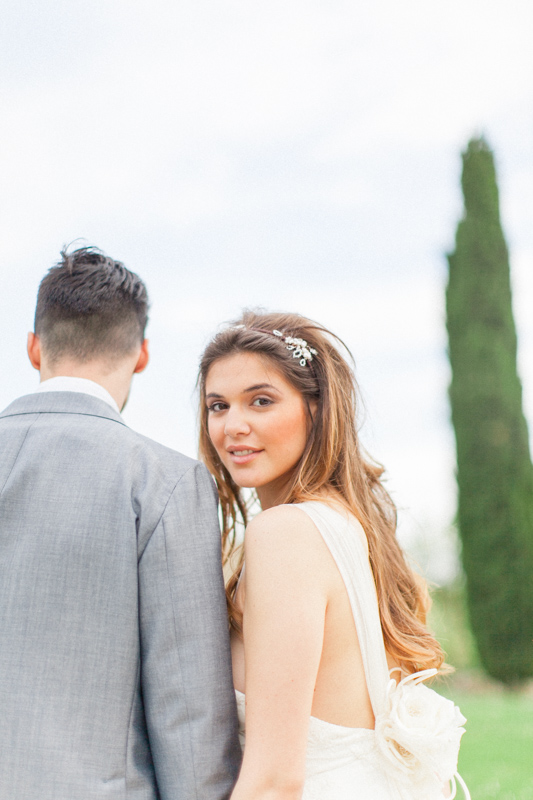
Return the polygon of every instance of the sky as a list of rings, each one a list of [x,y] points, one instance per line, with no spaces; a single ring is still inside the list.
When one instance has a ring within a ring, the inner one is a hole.
[[[94,244],[142,276],[151,296],[151,365],[135,381],[124,419],[138,431],[193,456],[196,451],[195,377],[200,352],[221,323],[236,317],[243,306],[296,311],[331,327],[352,349],[362,396],[361,437],[366,447],[387,468],[387,484],[400,510],[400,538],[427,575],[439,583],[449,580],[457,566],[452,523],[456,504],[454,439],[449,419],[444,297],[447,259],[462,211],[460,154],[472,136],[484,134],[496,155],[504,230],[509,244],[525,409],[533,430],[533,136],[533,7],[528,0],[375,1],[367,4],[330,0],[287,0],[258,4],[242,1],[96,0],[3,0],[0,45],[0,407],[35,388],[39,378],[26,360],[25,341],[32,324],[38,283],[66,243]]]

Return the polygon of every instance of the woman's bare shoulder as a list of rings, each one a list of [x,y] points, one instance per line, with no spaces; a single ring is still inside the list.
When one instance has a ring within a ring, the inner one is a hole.
[[[327,601],[334,578],[334,562],[320,533],[308,515],[296,506],[280,505],[261,512],[248,525],[245,535],[246,590],[247,594],[254,586],[256,594],[264,600],[269,599],[274,595],[288,606],[298,605],[302,597],[313,597],[319,604]]]
[[[312,520],[305,512],[296,505],[279,505],[266,510],[258,514],[248,525],[245,536],[245,551],[247,560],[253,553],[260,554],[262,558],[267,558],[267,550],[279,557],[312,560],[320,564],[324,564],[324,557],[329,559],[329,552],[321,534]]]
[[[297,505],[282,505],[274,506],[261,512],[255,516],[248,525],[246,530],[246,534],[259,535],[266,533],[272,534],[277,531],[294,534],[296,535],[300,533],[309,535],[318,534],[317,528],[309,516]]]

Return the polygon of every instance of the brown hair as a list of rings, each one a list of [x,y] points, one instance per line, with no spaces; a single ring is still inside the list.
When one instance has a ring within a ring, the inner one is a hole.
[[[52,363],[66,355],[84,363],[96,357],[119,358],[130,353],[142,342],[147,321],[148,299],[146,288],[140,278],[121,263],[110,258],[94,247],[84,247],[69,253],[64,249],[61,253],[61,261],[50,269],[41,282],[38,293],[34,327],[36,333],[41,337],[48,358]]]
[[[361,523],[368,541],[370,561],[376,585],[383,634],[387,652],[408,672],[443,665],[444,655],[439,644],[424,626],[430,603],[426,583],[408,565],[396,537],[396,508],[381,481],[383,469],[364,453],[359,442],[356,425],[357,395],[353,370],[336,345],[340,345],[349,352],[340,339],[319,324],[296,314],[245,311],[243,317],[216,335],[202,355],[198,380],[200,391],[200,455],[216,479],[220,499],[223,525],[222,542],[224,562],[228,561],[237,549],[236,530],[239,524],[247,525],[247,509],[239,488],[219,458],[208,434],[208,413],[205,400],[205,383],[210,366],[219,359],[240,352],[255,353],[271,361],[283,376],[302,393],[305,401],[315,400],[317,405],[306,445],[281,503],[296,503],[324,498],[325,492],[334,492]],[[282,339],[269,333],[274,330],[305,340],[318,354],[304,367],[288,351]],[[242,631],[242,616],[235,607],[234,596],[243,561],[243,551],[228,582],[227,593],[230,624],[236,631]]]

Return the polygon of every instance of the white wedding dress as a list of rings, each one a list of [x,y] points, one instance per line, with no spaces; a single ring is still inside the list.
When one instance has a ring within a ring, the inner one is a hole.
[[[443,779],[453,779],[457,764],[457,753],[464,719],[452,703],[421,684],[413,685],[429,675],[425,673],[398,690],[389,675],[374,581],[360,527],[348,517],[321,502],[306,502],[298,505],[314,522],[335,560],[348,592],[359,640],[368,690],[376,721],[376,730],[338,726],[311,716],[309,725],[306,762],[306,776],[302,800],[443,800]],[[245,695],[236,690],[241,746],[245,747]],[[452,741],[456,748],[451,754],[446,752]],[[435,753],[438,765],[445,764],[445,768],[435,770]],[[409,753],[404,746],[412,741],[414,745]],[[418,748],[419,759],[413,759],[412,751]],[[467,798],[469,793],[459,777]]]

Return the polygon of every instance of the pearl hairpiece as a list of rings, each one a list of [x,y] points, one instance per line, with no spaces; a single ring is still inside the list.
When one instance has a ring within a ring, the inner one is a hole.
[[[289,336],[286,336],[278,330],[273,330],[272,333],[284,341],[288,350],[293,352],[293,358],[300,358],[299,362],[302,367],[306,366],[308,361],[312,361],[314,355],[318,355],[316,349],[309,347],[306,340]]]
[[[306,340],[299,338],[284,335],[281,331],[277,330],[270,331],[254,328],[249,329],[254,330],[270,335],[272,334],[281,339],[285,342],[287,349],[293,353],[293,358],[298,358],[301,366],[305,367],[308,361],[312,361],[314,355],[317,356],[317,350],[309,346]],[[233,330],[241,330],[246,329],[244,323],[233,326]]]

